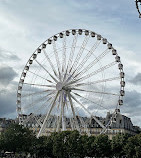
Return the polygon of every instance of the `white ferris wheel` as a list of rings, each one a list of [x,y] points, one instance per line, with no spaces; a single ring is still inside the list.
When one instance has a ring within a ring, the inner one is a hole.
[[[102,128],[102,133],[108,129],[116,117],[116,113],[120,108],[123,103],[124,89],[125,83],[124,78],[123,65],[117,52],[109,42],[99,34],[95,33],[95,32],[83,29],[71,29],[69,30],[63,31],[49,38],[36,49],[27,62],[20,77],[17,93],[17,110],[19,119],[19,123],[24,125],[32,122],[32,127],[37,130],[37,137],[41,136],[48,132],[48,130],[54,131],[77,130],[81,133],[83,132],[90,133],[88,129],[90,127],[90,123],[87,119],[92,120]],[[99,118],[105,118],[108,111],[112,114],[108,122],[102,121],[104,120]]]

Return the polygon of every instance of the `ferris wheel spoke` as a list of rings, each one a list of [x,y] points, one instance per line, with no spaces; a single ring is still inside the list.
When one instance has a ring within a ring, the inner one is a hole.
[[[112,50],[109,49],[107,49],[95,59],[85,68],[76,75],[75,76],[74,78],[79,76],[80,77],[81,76],[91,68],[97,63],[106,55]],[[82,66],[83,68],[83,65]]]
[[[91,114],[87,108],[85,108],[85,106],[81,103],[73,96],[71,95],[72,98],[85,110],[89,115],[93,117],[98,124],[104,129],[106,128],[103,124],[103,123],[98,120],[95,116]]]
[[[92,48],[89,50],[87,54],[79,65],[75,70],[73,73],[74,74],[82,69],[82,68],[91,56],[94,52],[101,42],[101,40],[97,40],[94,44]]]
[[[81,57],[87,44],[90,37],[89,35],[87,36],[85,36],[85,38],[82,44],[78,53],[72,66],[69,72],[70,72],[77,67],[77,63],[78,64]]]
[[[80,82],[81,81],[85,80],[103,71],[115,65],[116,64],[117,64],[115,61],[111,63],[103,67],[102,67],[99,69],[87,75],[82,77],[82,78],[77,79],[68,83],[67,85],[69,85]]]
[[[101,80],[99,80],[92,82],[85,83],[85,82],[73,85],[74,86],[76,87],[83,86],[96,84],[104,82],[112,81],[121,79],[119,76],[117,77],[109,78]]]
[[[49,104],[48,103],[47,105],[48,101],[52,101],[52,97],[53,99],[55,95],[52,95],[45,103],[41,105],[41,107],[37,110],[40,111],[44,109],[42,108],[46,108],[44,110],[48,109],[49,108]],[[35,115],[34,118],[35,118],[37,123],[41,126],[43,122],[45,116],[43,114],[38,120],[36,119],[37,115]]]
[[[52,97],[48,98],[44,103],[44,104],[40,105],[42,106],[40,107],[34,111],[35,112],[31,114],[27,119],[23,121],[23,124],[25,124],[31,119],[35,116],[35,114],[45,107],[46,103],[52,99]]]
[[[76,117],[73,105],[70,93],[68,93],[69,103],[70,101],[71,109],[73,114],[75,125],[77,130],[80,131],[79,125]]]
[[[55,83],[53,82],[52,81],[45,78],[29,70],[27,71],[45,80],[51,83]]]
[[[76,46],[78,35],[77,33],[76,36],[75,34],[73,40],[70,53],[67,66],[66,69],[65,75],[64,76],[63,81],[65,81],[66,77],[66,75],[68,72],[72,64],[73,59]]]
[[[43,131],[45,127],[45,123],[46,123],[51,113],[51,112],[55,105],[59,92],[57,92],[56,97],[55,95],[54,101],[53,101],[50,109],[46,115],[46,116],[40,130],[37,137],[39,137]]]
[[[62,62],[62,71],[63,73],[66,68],[66,35],[64,35],[63,42],[63,49]]]
[[[104,108],[104,109],[109,111],[110,110],[100,104],[89,99],[75,92],[71,92],[74,94],[77,96],[78,96],[83,99],[92,103],[94,103],[94,104],[99,106],[100,107]]]
[[[75,34],[73,40],[70,53],[68,63],[67,68],[68,72],[72,64],[73,59],[76,46],[78,35],[77,33],[76,36]]]
[[[46,71],[53,80],[57,83],[59,81],[53,77],[46,68],[37,61],[37,59],[34,60]]]
[[[34,86],[39,86],[48,87],[55,88],[57,86],[51,85],[44,85],[38,84],[26,83],[25,82],[22,84]]]
[[[96,91],[88,90],[77,88],[71,88],[71,90],[81,91],[86,92],[94,93],[103,94],[109,95],[120,96],[119,94],[112,93],[106,92],[102,92]]]
[[[55,41],[53,41],[53,48],[54,52],[57,65],[58,69],[59,77],[60,81],[62,77],[61,76],[61,70],[60,65],[61,67],[58,55],[58,50],[57,52]]]
[[[51,95],[55,92],[52,92],[43,97],[38,99],[31,103],[25,106],[24,109],[30,108],[36,105],[48,97],[49,96]],[[53,96],[51,96],[51,97],[52,97]]]
[[[111,63],[106,65],[107,66],[102,67],[99,69],[81,78],[78,80],[84,80],[89,78],[107,69],[110,68],[116,64],[118,63],[114,61],[114,62]]]
[[[26,94],[22,96],[23,98],[25,97],[34,96],[32,95],[37,95],[51,91],[55,91],[53,90],[43,90],[45,91],[40,91],[32,93]]]
[[[56,71],[52,62],[48,56],[44,48],[43,51],[51,67],[56,77],[58,78],[58,75]]]

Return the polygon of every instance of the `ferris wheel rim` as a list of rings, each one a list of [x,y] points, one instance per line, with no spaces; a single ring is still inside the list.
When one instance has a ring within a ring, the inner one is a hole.
[[[18,115],[22,114],[20,110],[21,106],[21,102],[19,94],[22,94],[18,92],[20,91],[21,93],[23,84],[25,84],[24,81],[25,78],[30,66],[34,60],[35,61],[41,66],[41,65],[36,59],[37,56],[42,50],[45,51],[43,48],[45,44],[46,46],[50,40],[54,42],[55,42],[54,37],[60,37],[58,36],[62,33],[63,35],[67,33],[65,32],[73,32],[71,31],[75,30],[75,33],[76,31],[78,36],[78,30],[82,30],[82,33],[86,33],[86,30],[90,34],[94,33],[97,38],[99,37],[101,38],[100,41],[101,41],[106,38],[104,38],[100,35],[92,31],[87,30],[83,29],[69,29],[70,30],[66,30],[54,35],[49,38],[38,47],[31,56],[25,66],[21,75],[20,80],[18,85],[17,96],[17,109]],[[50,73],[46,70],[47,72],[52,78],[56,84],[56,90],[60,91],[63,87],[62,83],[59,81],[61,77],[62,76],[58,74],[58,77],[57,75],[55,76],[59,78],[58,79],[58,80],[50,75]],[[125,82],[124,79],[124,75],[122,77],[120,76],[121,83],[120,90],[120,91],[124,91]],[[123,95],[119,95],[119,104],[118,102],[117,107],[122,104],[122,101]],[[121,60],[120,62],[120,57],[118,55],[116,51],[115,57],[119,57],[118,65],[122,65]],[[107,41],[106,42],[107,46],[109,43],[109,48],[111,45],[111,48],[109,49],[115,50],[112,45],[112,44]],[[67,93],[70,102],[71,102],[71,98],[72,96],[68,91],[68,95]],[[75,60],[72,67],[74,67],[78,64],[76,62],[77,60],[76,58]],[[124,74],[123,68],[122,68],[118,70],[120,70],[120,74]],[[60,63],[56,61],[58,65],[58,71],[60,70],[59,65]],[[82,72],[84,74],[87,69],[86,70]],[[80,68],[83,68],[81,67],[83,66],[79,65]],[[83,62],[87,62],[85,59]],[[79,76],[82,75],[80,72]],[[71,71],[70,67],[69,70],[70,71]],[[85,79],[84,77],[81,79]],[[75,82],[77,81],[73,81],[71,82]],[[86,37],[88,37],[87,34]],[[105,67],[101,68],[104,69],[104,68]],[[113,64],[115,63],[110,63]],[[76,78],[78,77],[77,75]],[[109,80],[111,79],[106,79]],[[92,73],[91,75],[93,75]],[[120,102],[121,100],[121,104]],[[72,104],[71,106],[73,106]],[[100,59],[100,56],[99,57]],[[31,64],[30,63],[31,61]],[[108,65],[107,66],[108,68]],[[54,73],[55,75],[55,72]],[[75,75],[75,72],[74,73]],[[69,83],[70,85],[70,82]],[[54,90],[55,92],[55,89]]]
[[[139,2],[141,6],[141,1],[139,0],[135,0],[136,6],[136,8],[139,14],[139,18],[141,18],[141,12],[139,8]]]

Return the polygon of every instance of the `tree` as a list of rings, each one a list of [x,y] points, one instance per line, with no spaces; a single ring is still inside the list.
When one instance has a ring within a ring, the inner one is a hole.
[[[79,132],[76,130],[71,132],[70,132],[68,136],[67,137],[67,138],[65,142],[66,150],[69,158],[70,156],[71,158],[74,157],[81,157],[79,158],[84,157],[83,154],[83,150],[82,145],[83,145],[81,140],[81,136]]]
[[[54,156],[58,157],[63,158],[66,156],[65,149],[66,149],[64,143],[64,142],[66,138],[65,137],[67,136],[67,132],[58,132],[60,133],[56,133],[53,137],[53,152]]]
[[[124,149],[126,144],[129,137],[129,135],[127,134],[117,134],[117,135],[113,137],[111,142],[112,152],[113,156],[117,157],[121,157],[126,155],[126,153]]]
[[[52,136],[41,136],[43,137],[39,137],[38,139],[34,139],[36,140],[32,143],[32,147],[30,148],[30,152],[32,155],[36,154],[36,156],[41,157],[53,157],[53,143],[51,137]]]
[[[85,135],[81,136],[82,150],[83,156],[87,157],[85,156],[91,157],[95,155],[95,149],[96,151],[95,146],[96,148],[95,143],[95,138],[97,137],[93,136],[90,136]]]
[[[127,157],[132,158],[140,158],[141,156],[141,134],[138,134],[138,135],[130,137],[128,140],[126,145],[124,149],[127,156]]]
[[[110,157],[111,155],[111,147],[110,140],[109,140],[107,135],[100,135],[98,136],[97,136],[92,146],[94,146],[94,149],[95,151],[93,152],[96,154],[91,156],[100,157]]]
[[[71,157],[69,158],[76,157],[85,157],[83,156],[82,147],[81,136],[78,131],[74,130],[76,131],[66,131],[55,134],[53,138],[53,152],[54,156],[62,158],[67,158]]]
[[[35,137],[33,133],[28,128],[24,128],[23,126],[17,124],[13,124],[9,127],[8,127],[4,133],[2,133],[1,138],[2,148],[7,151],[16,152],[29,152],[31,145],[32,147],[32,142],[34,141]]]

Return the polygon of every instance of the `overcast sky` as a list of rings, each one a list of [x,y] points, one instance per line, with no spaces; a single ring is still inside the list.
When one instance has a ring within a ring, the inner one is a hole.
[[[46,0],[0,0],[0,117],[12,118],[16,117],[16,92],[19,78],[26,63],[36,48],[44,41],[51,36],[64,30],[75,28],[81,28],[94,31],[100,34],[111,42],[118,51],[124,66],[124,71],[126,74],[126,95],[124,100],[124,104],[121,108],[121,112],[131,118],[131,119],[135,125],[141,125],[141,50],[141,19],[138,18],[138,13],[136,9],[134,0],[120,0],[116,1],[110,0],[105,1],[105,0],[52,0],[54,1]]]

